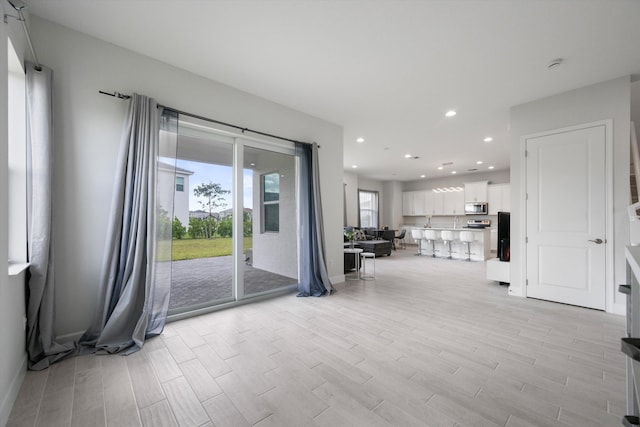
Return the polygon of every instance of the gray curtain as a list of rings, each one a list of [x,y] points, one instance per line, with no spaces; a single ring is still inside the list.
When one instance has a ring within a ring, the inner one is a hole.
[[[128,354],[141,348],[146,338],[161,333],[165,322],[169,296],[169,287],[155,287],[156,240],[156,206],[157,164],[159,141],[159,118],[161,113],[158,109],[156,101],[135,93],[131,98],[124,126],[117,166],[114,178],[115,184],[111,207],[111,214],[102,269],[99,283],[98,300],[93,323],[80,340],[80,353],[99,352]]]
[[[333,289],[328,276],[325,259],[325,249],[322,210],[322,206],[320,194],[318,156],[318,147],[316,143],[311,144],[296,143],[296,153],[300,160],[300,191],[301,265],[300,283],[298,285],[298,297],[315,296],[320,296],[331,293]]]
[[[38,72],[32,63],[26,62],[27,155],[27,189],[28,255],[30,266],[27,278],[27,348],[29,369],[38,370],[46,368],[52,363],[73,353],[74,343],[62,344],[55,342],[53,328],[55,316],[54,303],[54,263],[52,233],[53,211],[53,148],[52,87],[53,71],[43,65]]]

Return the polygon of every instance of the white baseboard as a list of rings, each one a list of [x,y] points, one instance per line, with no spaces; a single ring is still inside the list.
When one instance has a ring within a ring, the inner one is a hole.
[[[5,426],[7,423],[12,409],[26,374],[27,366],[27,355],[25,351],[19,368],[16,372],[6,393],[2,398],[2,402],[0,406],[0,426]]]
[[[342,275],[338,275],[336,276],[330,277],[330,282],[333,284],[341,283],[345,281],[345,276],[343,273]]]
[[[618,303],[612,305],[611,310],[608,311],[609,313],[619,315],[626,316],[626,303]]]

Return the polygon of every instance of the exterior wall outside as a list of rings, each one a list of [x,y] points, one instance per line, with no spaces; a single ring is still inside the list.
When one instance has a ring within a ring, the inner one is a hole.
[[[626,283],[625,255],[624,250],[629,241],[629,229],[626,209],[630,202],[629,170],[630,158],[629,150],[630,130],[630,78],[626,76],[513,107],[511,111],[511,136],[512,140],[511,161],[511,282],[509,293],[523,296],[523,283],[525,279],[522,275],[523,258],[522,245],[524,238],[524,214],[521,210],[522,190],[523,183],[521,176],[524,167],[521,156],[521,136],[613,118],[613,217],[614,235],[608,237],[613,247],[613,282],[606,291],[611,294],[610,287],[617,283]],[[625,296],[613,291],[613,307],[607,308],[620,314],[624,313]]]
[[[191,190],[189,184],[189,174],[177,172],[161,167],[158,169],[158,184],[160,188],[173,188],[173,192],[160,192],[158,195],[158,202],[160,206],[171,214],[170,210],[172,205],[173,217],[178,218],[183,226],[188,229],[189,219],[189,193]],[[182,177],[184,180],[184,191],[176,191],[176,177]],[[172,200],[167,199],[172,196]]]
[[[296,279],[298,275],[298,265],[296,261],[298,257],[297,235],[296,176],[295,157],[286,155],[271,156],[265,153],[262,157],[268,157],[267,168],[254,170],[253,181],[253,267]],[[261,175],[274,172],[280,173],[279,226],[279,232],[262,232],[263,215],[261,197]],[[265,163],[258,160],[257,165]]]
[[[322,199],[324,203],[324,221],[327,262],[330,277],[339,278],[343,275],[342,234],[342,199],[337,200],[332,196],[342,190],[343,131],[341,127],[135,53],[33,16],[31,32],[42,63],[54,69],[55,151],[56,208],[55,231],[56,271],[57,275],[56,304],[57,317],[55,330],[58,335],[74,336],[87,327],[93,314],[109,213],[109,205],[113,187],[113,177],[124,116],[127,108],[126,102],[99,94],[98,90],[116,90],[123,93],[139,93],[154,97],[158,102],[186,111],[278,135],[320,143],[322,147],[319,154]]]

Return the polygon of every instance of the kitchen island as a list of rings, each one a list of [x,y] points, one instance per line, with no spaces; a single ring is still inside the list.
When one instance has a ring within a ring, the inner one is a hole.
[[[476,261],[484,261],[491,258],[491,236],[489,228],[470,228],[466,227],[448,228],[442,228],[435,227],[431,228],[424,228],[420,230],[434,230],[438,232],[438,238],[435,242],[435,253],[436,257],[448,257],[449,253],[448,244],[445,244],[440,236],[440,231],[449,230],[453,232],[453,239],[451,243],[451,257],[454,259],[467,259],[467,243],[460,241],[460,231],[471,231],[474,236],[474,241],[470,244],[471,256],[471,260]],[[420,243],[421,255],[433,256],[434,252],[432,243],[423,238]]]

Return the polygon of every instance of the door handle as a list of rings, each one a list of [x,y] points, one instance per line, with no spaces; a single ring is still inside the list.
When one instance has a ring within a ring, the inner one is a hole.
[[[605,242],[602,239],[598,238],[594,240],[588,240],[589,242],[593,242],[597,244],[601,244]]]

